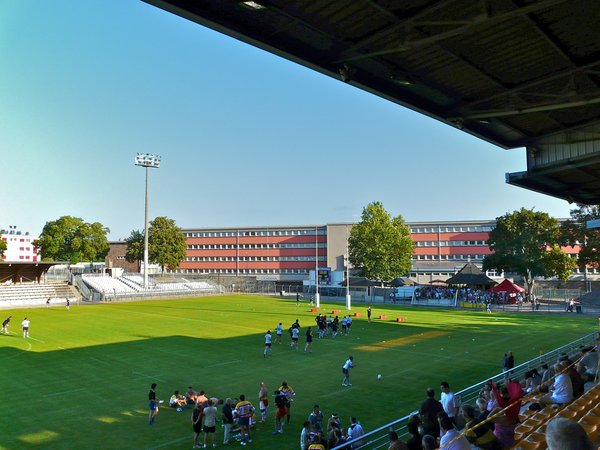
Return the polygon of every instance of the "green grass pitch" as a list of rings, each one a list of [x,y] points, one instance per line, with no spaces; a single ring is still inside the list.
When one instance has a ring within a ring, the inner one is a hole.
[[[517,364],[538,355],[541,349],[549,350],[597,329],[596,318],[574,315],[494,314],[472,311],[374,305],[373,318],[386,313],[389,320],[366,321],[366,304],[355,304],[352,310],[362,315],[354,319],[351,335],[315,340],[313,354],[303,354],[305,327],[315,326],[314,317],[305,303],[297,307],[294,300],[256,296],[220,296],[178,300],[114,303],[81,306],[59,307],[1,311],[2,318],[13,315],[9,335],[0,335],[0,418],[0,450],[37,449],[188,449],[193,445],[189,410],[178,412],[165,406],[173,390],[185,391],[189,384],[219,398],[238,397],[242,392],[258,408],[257,393],[263,380],[271,393],[286,379],[297,393],[292,409],[292,419],[282,435],[272,435],[274,406],[271,401],[268,422],[255,427],[252,447],[267,450],[299,448],[299,432],[314,403],[319,403],[327,418],[335,410],[346,427],[354,414],[368,432],[419,407],[427,387],[434,387],[439,394],[439,381],[447,380],[455,392],[500,371],[503,352],[513,350]],[[299,351],[291,351],[287,332],[282,345],[273,344],[273,356],[263,359],[264,333],[281,321],[285,330],[298,318],[302,326]],[[153,427],[148,426],[147,393],[152,382],[158,383],[157,395],[166,401]],[[357,367],[351,370],[352,388],[341,387],[341,365],[352,354]],[[25,315],[31,319],[30,339],[22,338],[19,324]],[[340,308],[340,319],[346,312],[342,305],[323,304],[320,310],[324,314]],[[217,443],[222,443],[222,428],[217,429]],[[405,323],[393,322],[398,315],[407,318]]]

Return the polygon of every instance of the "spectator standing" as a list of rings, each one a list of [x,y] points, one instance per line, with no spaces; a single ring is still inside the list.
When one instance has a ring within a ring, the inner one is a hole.
[[[228,446],[229,442],[231,433],[231,429],[234,421],[233,417],[233,413],[232,402],[231,398],[227,398],[224,403],[222,410],[222,422],[224,431],[224,435],[223,444]]]
[[[311,427],[311,431],[315,433],[323,431],[323,426],[322,424],[324,417],[323,413],[320,409],[318,404],[314,404],[313,411],[309,414],[308,419]]]
[[[355,417],[351,417],[351,424],[347,432],[348,440],[353,440],[361,438],[365,434],[364,430],[360,424]],[[358,448],[363,445],[363,440],[358,440],[352,444],[351,448],[353,449]]]
[[[204,416],[204,425],[203,429],[204,433],[204,443],[203,447],[206,448],[207,444],[208,436],[210,436],[212,447],[216,447],[215,439],[216,429],[216,425],[217,409],[212,399],[209,399],[207,407],[203,410]]]
[[[310,423],[309,421],[305,421],[303,425],[303,426],[300,437],[300,449],[303,450],[307,450],[307,449],[310,444]]]
[[[440,434],[439,424],[437,418],[438,412],[444,411],[444,407],[439,401],[435,399],[435,392],[432,388],[428,388],[426,392],[427,398],[422,404],[419,410],[419,414],[423,428],[424,434],[429,434],[433,436],[439,436]]]
[[[368,322],[371,322],[372,309],[371,306],[368,306],[367,311]]]
[[[440,383],[441,393],[441,398],[440,400],[444,410],[453,423],[459,412],[459,403],[454,394],[450,389],[448,382],[444,381]]]
[[[507,379],[511,372],[514,367],[514,357],[511,350],[504,354],[503,365],[503,371],[505,374],[505,376]]]
[[[192,412],[191,418],[193,433],[193,448],[200,448],[199,439],[202,429],[203,404],[197,403],[194,408]]]

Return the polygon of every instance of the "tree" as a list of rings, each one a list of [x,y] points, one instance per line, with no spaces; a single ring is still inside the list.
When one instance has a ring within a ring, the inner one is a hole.
[[[530,296],[534,287],[535,277],[557,277],[562,280],[566,280],[576,265],[575,261],[560,249],[559,244],[562,234],[559,222],[545,213],[522,208],[496,219],[496,227],[490,232],[487,244],[493,253],[485,257],[482,265],[485,270],[493,269],[497,271],[513,272],[519,274],[525,279],[527,292]]]
[[[104,260],[109,250],[107,236],[109,229],[98,222],[90,223],[85,222],[80,218],[69,216],[63,216],[56,220],[46,223],[38,239],[34,244],[38,250],[43,260],[66,261],[73,263],[84,261],[97,261]]]
[[[600,205],[595,205],[591,206],[585,205],[578,205],[577,209],[570,210],[571,219],[562,222],[562,227],[564,243],[572,246],[579,245],[579,250],[577,263],[580,269],[584,270],[586,266],[591,266],[596,268],[600,267],[600,228],[591,229],[587,229],[586,225],[588,221],[600,219]]]
[[[149,233],[149,260],[160,265],[163,272],[166,267],[172,270],[176,269],[179,265],[186,257],[186,241],[182,231],[176,224],[174,220],[166,217],[158,217],[150,222]]]
[[[4,253],[7,249],[7,243],[5,240],[1,239],[0,240],[0,257],[4,256]]]
[[[138,267],[138,271],[142,270],[141,269],[141,262],[144,257],[144,233],[138,230],[132,230],[130,235],[125,241],[127,244],[127,248],[125,256],[126,261],[131,263],[136,262]]]
[[[411,258],[414,248],[414,244],[410,237],[410,228],[406,225],[402,216],[392,217],[385,209],[381,202],[372,202],[363,209],[361,222],[352,226],[349,238],[349,255],[350,263],[365,277],[380,281],[390,281],[407,273],[411,267]]]

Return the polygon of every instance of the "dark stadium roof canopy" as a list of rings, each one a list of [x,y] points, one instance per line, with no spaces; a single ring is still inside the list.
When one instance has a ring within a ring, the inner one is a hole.
[[[161,8],[420,112],[504,148],[527,147],[527,172],[506,175],[509,183],[579,203],[600,203],[600,1],[590,0],[267,0],[242,1],[220,0],[144,0]]]
[[[22,281],[40,281],[42,275],[46,272],[53,266],[62,263],[58,262],[22,262],[0,262],[0,283],[4,283],[10,280],[11,281],[16,283]]]

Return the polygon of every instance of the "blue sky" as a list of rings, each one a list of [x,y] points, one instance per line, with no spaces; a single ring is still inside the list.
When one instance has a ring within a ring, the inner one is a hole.
[[[188,21],[138,0],[4,0],[0,5],[0,155],[2,179],[0,227],[14,226],[38,234],[46,222],[68,214],[109,226],[112,240],[126,238],[132,229],[144,229],[144,170],[132,164],[137,151],[162,155],[162,167],[150,173],[150,219],[161,214],[174,219],[180,227],[312,224],[358,220],[364,205],[378,199],[394,215],[400,214],[408,221],[491,219],[524,206],[558,217],[568,217],[572,204],[505,184],[504,173],[526,170],[524,149],[506,151],[429,118]]]

